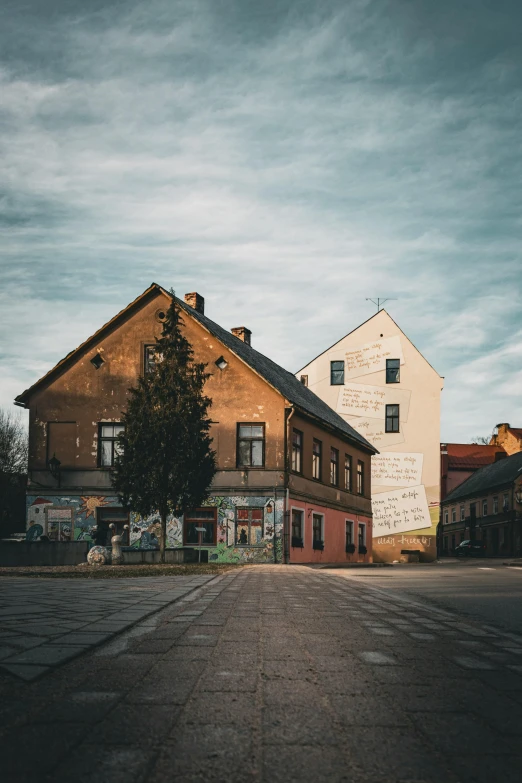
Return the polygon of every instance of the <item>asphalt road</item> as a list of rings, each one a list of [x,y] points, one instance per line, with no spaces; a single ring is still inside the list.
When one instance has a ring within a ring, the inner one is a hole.
[[[380,569],[342,570],[332,569],[329,573],[355,580],[370,587],[393,591],[404,598],[437,606],[460,614],[476,621],[486,622],[515,633],[522,633],[522,567],[505,567],[500,559],[476,559],[463,561],[444,561],[440,564],[420,565],[409,564]]]

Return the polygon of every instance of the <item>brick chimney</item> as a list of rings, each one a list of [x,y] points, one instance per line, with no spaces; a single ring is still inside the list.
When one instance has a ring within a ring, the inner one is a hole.
[[[248,329],[243,326],[242,327],[232,328],[231,331],[233,335],[237,337],[244,342],[249,345],[251,345],[251,336],[252,332]]]
[[[205,302],[204,298],[198,292],[194,292],[185,294],[184,299],[185,303],[194,309],[201,314],[204,315],[204,306]]]

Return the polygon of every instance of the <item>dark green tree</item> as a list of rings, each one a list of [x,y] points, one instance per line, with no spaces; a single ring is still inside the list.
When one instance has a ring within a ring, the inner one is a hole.
[[[209,410],[212,401],[203,391],[208,376],[205,364],[195,362],[192,347],[181,331],[182,321],[179,306],[173,296],[164,325],[162,337],[156,339],[155,365],[139,377],[136,387],[131,390],[127,409],[121,417],[125,428],[119,439],[119,455],[112,473],[113,485],[123,505],[145,517],[159,512],[162,532],[160,544],[161,562],[165,562],[167,515],[182,516],[188,509],[200,506],[208,497],[211,483],[216,470],[215,453],[211,446]]]

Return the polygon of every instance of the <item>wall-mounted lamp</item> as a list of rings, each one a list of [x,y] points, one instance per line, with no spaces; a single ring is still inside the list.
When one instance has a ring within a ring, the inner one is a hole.
[[[48,460],[48,467],[52,477],[58,481],[58,485],[60,486],[60,480],[61,476],[60,469],[61,463],[54,453],[52,458]]]

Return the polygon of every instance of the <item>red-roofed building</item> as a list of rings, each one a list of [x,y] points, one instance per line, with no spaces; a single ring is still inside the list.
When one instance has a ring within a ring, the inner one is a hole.
[[[508,423],[500,423],[495,428],[490,443],[493,446],[500,447],[509,455],[522,451],[522,428],[511,427]]]
[[[507,456],[507,452],[499,445],[491,445],[448,443],[441,445],[441,500],[467,479],[477,470]]]

